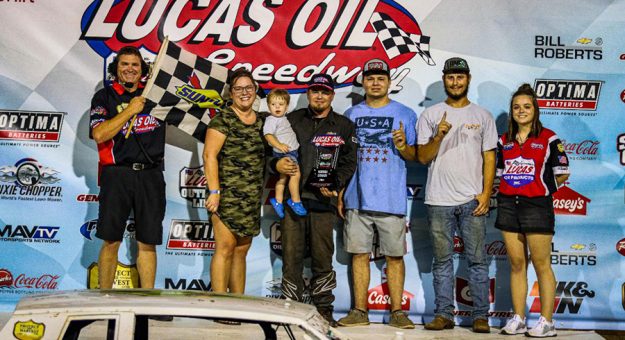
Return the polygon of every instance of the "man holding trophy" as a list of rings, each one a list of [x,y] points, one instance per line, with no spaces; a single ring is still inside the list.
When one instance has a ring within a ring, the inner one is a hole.
[[[297,301],[301,301],[304,289],[303,272],[303,262],[308,253],[311,257],[312,276],[310,284],[310,291],[313,302],[320,313],[332,326],[336,326],[336,322],[333,318],[333,302],[335,298],[331,290],[336,287],[336,275],[333,269],[332,258],[334,252],[333,229],[337,219],[338,196],[348,183],[356,168],[357,160],[357,141],[353,122],[332,110],[331,104],[334,98],[334,80],[326,74],[314,74],[306,91],[309,106],[291,113],[287,116],[300,144],[298,164],[288,158],[274,159],[272,165],[277,172],[289,175],[294,174],[299,166],[301,174],[300,190],[303,204],[310,214],[300,217],[287,208],[281,227],[283,262],[282,296]]]

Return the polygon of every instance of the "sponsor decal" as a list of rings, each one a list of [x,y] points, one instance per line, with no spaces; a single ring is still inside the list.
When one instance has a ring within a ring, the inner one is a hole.
[[[56,237],[60,228],[57,226],[39,226],[15,225],[15,226],[8,224],[0,228],[0,241],[16,242],[43,243],[61,243]]]
[[[99,201],[99,195],[95,194],[80,194],[76,196],[76,201],[81,202],[94,203],[98,203]]]
[[[579,110],[596,111],[603,81],[587,80],[568,80],[546,79],[535,79],[534,88],[536,92],[538,104],[541,109],[564,110]]]
[[[565,44],[565,39],[560,36],[546,35],[536,35],[534,38],[534,59],[541,59],[578,60],[602,60],[603,56],[602,46],[604,40],[600,37],[595,38],[583,37],[578,38],[570,45]]]
[[[136,264],[128,265],[118,262],[116,268],[115,277],[113,283],[113,289],[123,289],[140,288],[139,276]],[[88,267],[87,276],[87,289],[99,289],[99,283],[98,278],[99,272],[98,263],[94,262]]]
[[[589,287],[588,283],[581,281],[561,281],[557,283],[554,305],[554,314],[563,314],[568,312],[570,314],[578,314],[584,300],[586,299],[595,297],[595,291],[588,289]],[[531,313],[540,313],[541,306],[540,301],[538,282],[535,281],[529,295],[534,298],[529,311]]]
[[[577,243],[571,244],[568,249],[562,250],[556,249],[555,245],[552,241],[551,246],[551,265],[572,266],[595,266],[597,263],[597,249],[596,244],[592,243],[587,244]]]
[[[494,256],[498,260],[507,260],[507,252],[504,241],[499,240],[495,240],[485,244],[484,249],[487,256]],[[454,253],[458,254],[459,256],[463,256],[464,248],[464,243],[462,238],[454,234],[453,243],[453,247]]]
[[[310,143],[314,144],[317,147],[338,147],[346,143],[344,140],[341,136],[330,134],[327,135],[318,135],[314,136]]]
[[[188,279],[190,280],[184,278],[175,280],[171,278],[165,278],[164,285],[165,289],[185,290],[200,291],[211,291],[211,282],[206,283],[203,279]]]
[[[42,339],[45,333],[45,325],[42,323],[37,323],[31,319],[27,321],[19,321],[14,324],[13,333],[16,339],[23,340],[35,340]]]
[[[585,139],[577,141],[571,142],[567,140],[562,140],[562,145],[564,146],[564,150],[569,158],[573,160],[597,160],[597,154],[599,151],[599,146],[600,142],[597,140]]]
[[[409,69],[403,66],[417,55],[428,65],[435,65],[429,53],[430,38],[424,35],[414,16],[394,1],[386,0],[299,1],[264,0],[248,0],[241,3],[228,1],[198,1],[191,6],[186,2],[173,2],[166,0],[157,0],[150,2],[122,0],[95,0],[86,8],[81,21],[82,38],[104,59],[130,42],[136,46],[142,46],[153,54],[158,50],[165,36],[183,48],[201,57],[232,69],[247,67],[265,89],[280,87],[302,93],[313,74],[326,72],[340,84],[348,85],[356,81],[362,66],[373,54],[387,58],[394,75],[408,73]],[[307,58],[291,58],[297,54]],[[267,54],[268,50],[282,52]]]
[[[625,256],[625,238],[624,238],[620,240],[616,243],[616,248],[617,252],[623,256]]]
[[[82,236],[91,241],[93,239],[93,233],[97,228],[97,219],[93,219],[85,222],[79,229]],[[126,222],[126,226],[125,231],[123,235],[124,239],[128,239],[132,240],[135,239],[135,228],[134,219],[128,219]]]
[[[564,185],[557,191],[553,194],[553,205],[555,214],[572,215],[587,215],[587,207],[591,200],[575,191],[566,185]]]
[[[473,306],[473,301],[470,290],[469,285],[469,281],[466,279],[458,276],[456,278],[455,293],[457,302],[467,306]],[[495,303],[495,278],[489,278],[489,303]]]
[[[187,167],[183,167],[179,174],[179,188],[180,196],[188,201],[195,208],[204,208],[206,196],[206,188],[207,182],[203,170],[203,166],[193,167],[194,168]]]
[[[208,251],[212,254],[215,249],[215,244],[213,228],[210,221],[200,220],[188,220],[172,219],[170,226],[169,234],[167,242],[167,250],[174,250],[197,251]],[[196,252],[166,252],[170,255],[191,255],[195,256]]]
[[[32,276],[22,273],[16,276],[12,272],[7,269],[0,269],[0,293],[22,294],[34,290],[56,290],[58,287],[58,281],[61,275],[48,274],[44,274],[37,276]]]
[[[0,141],[8,141],[4,144],[12,145],[9,141],[17,142],[14,145],[25,146],[50,147],[54,148],[58,147],[65,112],[18,111],[14,110],[0,110]],[[44,142],[42,143],[27,143],[29,142]]]
[[[625,60],[625,53],[624,53],[620,55],[619,58],[621,60]]]
[[[625,132],[624,134],[620,134],[617,138],[617,150],[620,154],[620,164],[625,166]]]
[[[265,286],[266,292],[262,292],[265,297],[280,299],[282,298],[282,278],[277,278],[270,281],[267,281]],[[305,275],[303,275],[304,288],[301,299],[299,302],[309,304],[313,304],[311,295],[310,294],[310,289],[311,273],[307,273],[305,268]]]
[[[222,99],[220,94],[217,91],[209,89],[203,89],[197,75],[193,71],[189,77],[188,83],[181,86],[176,86],[176,96],[183,99],[192,104],[198,105],[201,108],[223,108],[227,103]],[[216,112],[215,110],[209,110],[210,118],[213,118]]]
[[[8,165],[0,166],[0,199],[8,200],[58,202],[62,202],[62,186],[56,185],[61,179],[58,177],[59,171],[47,166],[40,164],[37,160],[30,158],[22,158],[13,165]]]
[[[407,184],[407,198],[409,201],[414,200],[424,200],[424,195],[419,195],[424,192],[423,191],[423,184]]]
[[[368,310],[390,310],[391,306],[390,296],[387,282],[382,283],[382,284],[368,290],[367,304]],[[414,298],[414,294],[404,290],[402,294],[401,309],[405,311],[409,311],[410,309],[411,300]]]
[[[535,169],[534,159],[527,159],[520,156],[514,159],[505,160],[504,165],[503,175],[501,177],[511,186],[517,188],[525,185],[530,183],[534,181],[536,167]]]
[[[280,227],[280,223],[278,222],[273,222],[270,227],[270,243],[271,251],[278,256],[282,256],[281,234]]]
[[[625,90],[624,90],[620,93],[620,97],[621,101],[625,103]]]

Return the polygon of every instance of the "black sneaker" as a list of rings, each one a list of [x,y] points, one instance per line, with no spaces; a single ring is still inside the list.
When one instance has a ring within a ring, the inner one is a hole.
[[[318,309],[318,311],[323,318],[329,323],[331,327],[337,327],[338,325],[336,321],[333,317],[333,310],[331,309]]]

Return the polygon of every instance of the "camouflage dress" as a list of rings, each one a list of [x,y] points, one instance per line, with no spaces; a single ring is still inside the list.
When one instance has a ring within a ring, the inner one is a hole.
[[[265,151],[262,136],[263,119],[261,115],[257,113],[257,121],[251,125],[244,124],[232,110],[229,108],[217,114],[209,123],[209,127],[227,136],[218,156],[219,167],[218,172],[220,182],[221,194],[218,212],[220,219],[233,234],[243,237],[259,235],[260,231],[260,213],[264,174]]]

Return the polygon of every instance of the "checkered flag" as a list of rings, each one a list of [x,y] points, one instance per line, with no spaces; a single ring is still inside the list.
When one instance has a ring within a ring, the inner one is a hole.
[[[430,37],[422,35],[412,34],[407,33],[398,27],[394,20],[388,15],[384,13],[374,13],[371,18],[370,22],[377,34],[378,39],[383,45],[389,59],[392,59],[401,54],[413,52],[419,54],[424,61],[429,65],[433,66],[435,63],[430,54],[429,49],[429,45]]]
[[[225,107],[228,103],[229,95],[228,76],[232,71],[223,66],[211,62],[181,48],[166,38],[162,45],[153,67],[150,78],[144,90],[143,95],[154,107],[150,113],[154,117],[178,128],[197,139],[203,142],[205,137],[208,124],[215,111]],[[259,88],[259,95],[264,97],[264,92]]]

